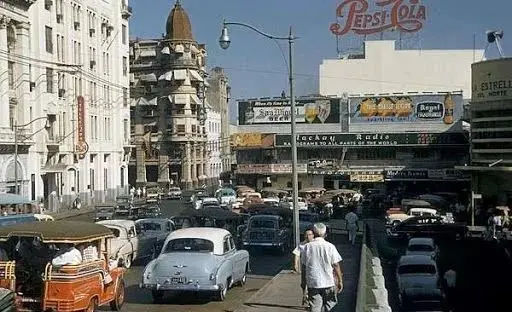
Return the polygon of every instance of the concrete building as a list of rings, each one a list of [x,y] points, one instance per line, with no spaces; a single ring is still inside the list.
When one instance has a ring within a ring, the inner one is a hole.
[[[208,161],[206,145],[207,135],[205,128],[206,116],[204,79],[205,75],[206,51],[204,45],[198,43],[193,39],[191,23],[188,16],[178,0],[170,12],[166,24],[166,34],[164,38],[152,40],[137,39],[130,42],[131,102],[134,141],[136,148],[130,163],[130,184],[142,185],[151,182],[157,182],[163,187],[167,187],[172,181],[187,189],[205,183],[207,177]]]
[[[231,133],[229,128],[230,122],[229,118],[230,114],[229,107],[229,103],[231,95],[231,89],[228,78],[223,69],[219,67],[216,67],[212,69],[207,81],[208,87],[206,93],[208,101],[211,105],[212,109],[220,113],[221,122],[220,145],[220,155],[222,162],[221,172],[227,172],[231,170],[231,153],[229,139]]]
[[[472,78],[473,92],[471,102],[471,166],[463,166],[458,168],[472,173],[473,193],[481,195],[482,201],[479,205],[488,208],[499,206],[512,206],[512,66],[512,58],[504,58],[480,62],[472,65]]]
[[[79,193],[85,204],[115,197],[118,193],[126,191],[128,174],[127,163],[129,156],[128,55],[128,20],[132,13],[127,1],[109,2],[98,0],[71,1],[55,0],[39,1],[9,1],[10,5],[0,6],[0,15],[4,15],[0,29],[0,50],[6,51],[0,70],[6,79],[1,79],[0,88],[2,110],[0,123],[3,160],[0,164],[0,184],[14,192],[14,171],[18,175],[21,194],[32,200],[52,197],[52,209],[57,209],[62,204],[69,204]],[[14,170],[13,147],[15,130],[18,143],[18,169]]]
[[[484,50],[426,50],[422,49],[412,50],[400,50],[396,49],[394,40],[379,40],[375,41],[366,41],[364,45],[364,53],[360,55],[350,55],[343,59],[334,59],[322,60],[319,71],[319,92],[323,95],[335,95],[340,97],[353,94],[382,94],[398,92],[404,93],[411,92],[444,92],[461,91],[467,100],[471,97],[470,68],[471,64],[482,59],[484,54]]]
[[[213,107],[207,103],[206,118],[207,145],[208,161],[207,167],[209,169],[206,171],[208,178],[206,182],[207,185],[218,185],[218,181],[223,170],[223,165],[221,156],[222,154],[222,143],[221,134],[222,132],[221,113],[220,113],[213,109]]]

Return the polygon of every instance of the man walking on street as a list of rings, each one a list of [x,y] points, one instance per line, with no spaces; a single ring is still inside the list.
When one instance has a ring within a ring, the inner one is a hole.
[[[306,272],[306,282],[308,290],[308,300],[311,312],[329,312],[337,305],[337,294],[343,290],[341,262],[342,258],[334,245],[324,239],[327,229],[324,223],[316,223],[313,228],[315,236],[313,241],[305,245],[301,257],[301,262]],[[334,274],[336,274],[336,281]]]
[[[358,217],[356,213],[352,210],[346,214],[345,218],[347,231],[348,231],[348,238],[352,245],[355,245],[356,236],[358,228],[357,221],[358,223]]]
[[[305,270],[303,266],[301,266],[301,262],[300,258],[306,244],[314,240],[314,233],[312,228],[307,228],[304,234],[304,240],[294,249],[292,253],[294,256],[294,271],[301,274],[301,286],[303,294],[303,305],[307,305],[307,292],[306,279]]]

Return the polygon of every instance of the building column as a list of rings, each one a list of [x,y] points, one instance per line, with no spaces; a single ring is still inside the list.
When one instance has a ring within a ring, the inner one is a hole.
[[[197,174],[197,146],[194,142],[192,145],[192,149],[191,168],[192,182],[194,187],[197,187],[198,183]]]
[[[22,63],[17,63],[15,67],[16,79],[16,94],[18,101],[18,109],[17,113],[20,118],[17,118],[19,122],[25,123],[30,122],[30,105],[29,97],[30,89],[29,85],[30,81],[29,65]],[[21,22],[16,25],[16,31],[17,35],[16,42],[16,49],[15,53],[19,55],[29,55],[30,47],[30,40],[29,36],[30,24]],[[41,128],[44,127],[45,121],[41,121]],[[35,127],[39,128],[37,123]],[[35,116],[34,118],[39,116]]]
[[[137,143],[136,148],[136,173],[137,171],[136,185],[138,186],[146,184],[147,181],[146,178],[145,151],[140,143]]]
[[[8,66],[8,62],[7,57],[2,57],[4,58],[0,58],[0,128],[4,128],[3,132],[10,128],[10,124],[9,120],[10,116],[9,111],[9,87]],[[9,18],[5,16],[0,16],[0,50],[4,51],[8,51],[7,38],[7,28],[10,22]]]
[[[161,186],[168,187],[170,183],[169,172],[169,156],[167,155],[163,155],[159,154],[158,159],[158,182]]]
[[[185,156],[182,161],[182,182],[184,185],[185,189],[191,189],[192,187],[191,172],[191,147],[190,142],[186,142],[185,152]]]
[[[204,143],[201,142],[199,145],[199,152],[200,158],[198,161],[199,165],[198,170],[198,175],[200,182],[201,186],[203,184],[206,184],[207,181],[204,175],[204,163],[206,162],[206,158],[204,156]]]

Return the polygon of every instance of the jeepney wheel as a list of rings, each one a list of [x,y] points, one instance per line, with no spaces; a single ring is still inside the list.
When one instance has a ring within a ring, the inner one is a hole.
[[[86,312],[92,312],[96,311],[96,310],[98,306],[98,302],[97,298],[92,298],[90,301],[89,305],[85,311]]]
[[[115,294],[115,298],[110,302],[110,306],[113,311],[120,311],[124,303],[125,295],[125,284],[123,279],[119,279],[117,283]]]

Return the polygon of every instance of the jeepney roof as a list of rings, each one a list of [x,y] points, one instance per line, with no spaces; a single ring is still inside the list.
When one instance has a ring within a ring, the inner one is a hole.
[[[69,221],[55,221],[51,222],[41,222],[14,224],[0,227],[0,241],[5,241],[12,237],[40,237],[43,243],[80,243],[92,241],[108,237],[113,237],[112,231],[108,228],[102,225],[87,222]]]

